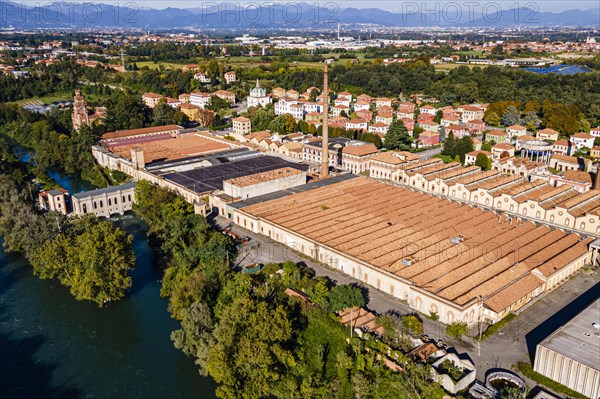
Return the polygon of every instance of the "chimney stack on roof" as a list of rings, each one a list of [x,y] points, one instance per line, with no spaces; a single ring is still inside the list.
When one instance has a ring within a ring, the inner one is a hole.
[[[322,143],[321,166],[321,178],[327,178],[329,173],[328,146],[328,106],[329,102],[328,79],[328,67],[329,66],[325,65],[324,70],[324,78],[323,101],[323,113],[324,113],[322,129]]]

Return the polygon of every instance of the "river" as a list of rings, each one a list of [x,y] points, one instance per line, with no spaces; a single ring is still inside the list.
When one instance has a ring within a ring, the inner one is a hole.
[[[133,286],[127,298],[100,309],[93,303],[76,301],[65,288],[55,281],[41,280],[32,275],[32,269],[22,256],[6,253],[0,248],[0,366],[0,397],[21,398],[215,398],[215,382],[200,376],[192,360],[176,349],[168,336],[179,324],[168,315],[166,301],[159,296],[161,272],[155,264],[146,234],[147,228],[142,220],[131,214],[115,219],[115,223],[133,235],[136,258],[136,269],[132,272]],[[53,172],[52,177],[66,188],[76,192],[90,187],[81,182]]]

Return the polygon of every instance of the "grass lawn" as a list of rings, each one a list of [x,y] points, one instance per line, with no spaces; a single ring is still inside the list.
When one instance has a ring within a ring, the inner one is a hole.
[[[435,155],[434,158],[438,158],[442,160],[445,163],[449,163],[454,161],[455,160],[451,157],[446,155],[438,154],[440,155]]]
[[[499,330],[507,324],[517,316],[513,313],[509,313],[508,315],[503,318],[503,319],[487,328],[485,332],[481,335],[481,339],[482,341],[488,338],[493,335]]]
[[[441,63],[443,64],[438,64],[434,65],[436,71],[448,72],[449,71],[457,68],[461,66],[466,66],[472,69],[472,68],[476,66],[476,65],[463,64],[459,64]]]
[[[71,100],[73,100],[73,93],[61,92],[57,92],[59,93],[55,93],[40,97],[34,97],[17,101],[15,103],[21,104],[25,103],[38,102],[38,101],[42,103],[49,104],[53,102]]]
[[[534,371],[531,365],[527,363],[523,362],[518,362],[517,369],[527,377],[548,388],[549,388],[557,393],[565,394],[572,398],[577,399],[586,399],[587,397],[572,390],[567,387],[544,376]]]
[[[167,68],[177,69],[181,69],[185,64],[180,64],[164,62],[158,62],[156,63],[152,61],[139,61],[134,63],[137,64],[138,68],[148,67],[150,69],[158,69],[161,65]]]

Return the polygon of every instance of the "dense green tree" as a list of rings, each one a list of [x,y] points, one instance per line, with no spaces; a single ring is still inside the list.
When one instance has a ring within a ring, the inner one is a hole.
[[[422,334],[423,330],[423,324],[416,315],[407,315],[402,318],[402,323],[405,329],[409,332],[415,335],[419,335]]]
[[[483,170],[489,170],[491,161],[490,160],[485,154],[481,153],[479,153],[476,158],[475,165],[479,167]]]
[[[280,115],[274,118],[269,124],[269,130],[272,132],[276,132],[282,134],[287,134],[295,132],[297,129],[297,125],[295,119],[289,114],[283,114],[285,115]]]
[[[358,287],[350,285],[336,285],[329,291],[327,300],[329,311],[336,312],[351,307],[363,307],[365,304],[365,300],[361,289]]]
[[[456,141],[453,132],[450,132],[444,142],[443,148],[441,153],[443,154],[441,155],[446,155],[454,158],[455,152]]]
[[[406,150],[410,149],[411,139],[405,126],[402,121],[395,120],[389,127],[387,132],[384,138],[383,146],[388,149],[397,149]]]
[[[459,321],[458,322],[454,322],[446,326],[446,333],[450,336],[454,338],[459,339],[465,334],[468,332],[468,328],[466,324],[466,323]]]
[[[520,116],[519,112],[515,106],[512,105],[507,107],[502,117],[502,124],[505,126],[509,126],[517,124],[520,122]]]

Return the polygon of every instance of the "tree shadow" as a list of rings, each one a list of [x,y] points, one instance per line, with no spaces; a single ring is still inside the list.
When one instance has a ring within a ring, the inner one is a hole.
[[[556,330],[574,317],[593,302],[600,297],[600,282],[599,282],[579,296],[556,313],[529,332],[525,336],[528,351],[532,365],[535,358],[536,346]]]
[[[0,369],[0,396],[8,398],[78,398],[83,395],[79,390],[65,386],[57,387],[53,385],[52,378],[58,363],[39,362],[35,357],[46,340],[44,336],[38,334],[22,338],[15,337],[11,332],[14,328],[6,318],[7,306],[0,303],[0,358],[2,362]],[[31,273],[30,265],[22,265],[3,271],[0,280],[0,296],[19,280],[24,273]],[[7,264],[12,260],[16,260],[16,255],[2,255]]]
[[[15,338],[6,333],[0,332],[0,359],[2,359],[2,367],[0,367],[0,391],[3,397],[12,398],[78,398],[83,395],[76,388],[52,386],[52,377],[58,364],[41,362],[35,359],[35,355],[44,343],[46,339],[40,335],[24,338]]]

